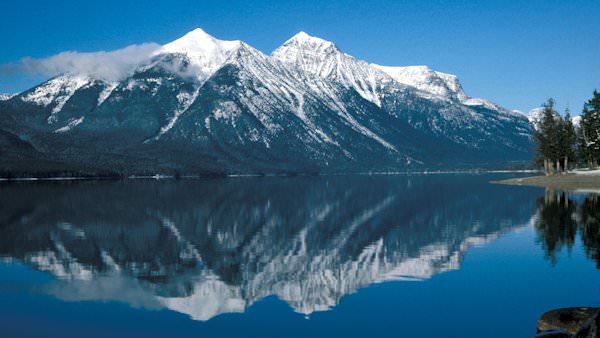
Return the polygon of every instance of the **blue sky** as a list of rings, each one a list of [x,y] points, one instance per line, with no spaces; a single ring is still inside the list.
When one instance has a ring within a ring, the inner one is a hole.
[[[386,65],[429,65],[433,69],[458,75],[469,96],[488,98],[508,108],[526,111],[537,106],[548,97],[555,97],[561,110],[568,105],[576,115],[594,89],[600,89],[600,1],[355,1],[351,0],[341,1],[154,1],[17,1],[5,0],[0,7],[0,34],[2,41],[0,64],[14,64],[24,57],[44,58],[66,50],[86,52],[117,49],[133,44],[149,42],[166,43],[199,26],[220,39],[241,39],[264,52],[269,53],[291,36],[301,30],[334,42],[347,53],[370,62]],[[21,73],[0,73],[0,92],[16,92],[24,90],[44,79],[37,76]]]

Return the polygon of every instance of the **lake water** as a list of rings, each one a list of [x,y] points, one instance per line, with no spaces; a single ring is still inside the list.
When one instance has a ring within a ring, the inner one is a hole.
[[[592,194],[555,192],[537,188],[493,185],[487,182],[507,175],[449,175],[282,177],[175,180],[150,180],[1,183],[0,190],[0,337],[523,337],[534,336],[537,318],[546,310],[569,306],[600,306],[600,198]]]

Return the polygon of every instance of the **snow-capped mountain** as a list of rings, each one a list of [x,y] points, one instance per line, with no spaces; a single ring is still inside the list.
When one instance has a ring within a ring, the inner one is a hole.
[[[415,66],[397,67],[383,66],[372,63],[372,66],[384,72],[393,78],[397,82],[417,88],[422,92],[455,100],[467,106],[481,106],[490,109],[500,111],[506,113],[509,111],[504,108],[487,100],[479,98],[473,98],[466,95],[460,82],[456,75],[435,71],[427,66]],[[520,114],[513,112],[514,114]]]
[[[543,117],[544,113],[544,107],[538,107],[531,110],[527,113],[527,117],[530,122],[534,127],[536,130],[539,128],[539,124]],[[574,116],[570,119],[573,125],[576,129],[580,127],[581,120],[581,116]]]
[[[380,107],[383,88],[384,84],[392,82],[385,74],[377,70],[366,62],[355,58],[340,51],[334,43],[300,32],[287,41],[272,53],[273,57],[285,64],[302,76],[315,77],[343,85],[346,88],[354,89],[362,97]]]
[[[155,53],[156,55],[171,54],[180,54],[185,56],[190,63],[192,68],[190,74],[195,76],[198,82],[202,82],[209,78],[212,74],[218,70],[237,49],[242,48],[244,44],[240,41],[227,41],[219,40],[209,35],[200,29],[195,29],[178,39],[165,45]]]
[[[334,43],[300,32],[268,56],[241,41],[222,41],[197,29],[153,51],[141,65],[118,80],[106,80],[90,74],[69,73],[58,76],[0,103],[0,148],[12,153],[10,163],[2,163],[3,171],[22,171],[30,165],[14,159],[24,157],[39,162],[38,169],[44,171],[59,169],[87,171],[91,168],[98,171],[125,173],[155,172],[220,173],[241,172],[407,170],[417,167],[459,167],[504,166],[513,161],[528,161],[530,156],[531,125],[525,116],[507,110],[485,100],[468,98],[455,76],[420,67],[387,67],[370,64],[344,53]],[[14,143],[19,143],[27,152],[15,151]]]
[[[332,176],[230,180],[210,179],[195,181],[174,181],[167,184],[138,180],[109,184],[55,186],[32,196],[20,184],[8,187],[1,202],[0,255],[49,273],[59,280],[49,284],[49,293],[66,300],[116,300],[138,306],[165,308],[184,313],[197,320],[206,320],[223,313],[242,312],[261,299],[274,295],[288,303],[293,310],[306,315],[331,309],[345,297],[371,284],[389,281],[419,281],[447,271],[459,269],[465,254],[472,246],[482,245],[517,227],[527,225],[533,213],[531,201],[537,195],[537,191],[521,190],[507,194],[505,188],[491,187],[484,176],[449,180],[445,177]]]
[[[424,92],[439,96],[452,98],[463,102],[467,98],[457,77],[453,75],[435,71],[426,66],[418,66],[396,67],[383,66],[372,64],[372,66],[384,72],[400,83],[414,87]]]
[[[572,117],[571,122],[572,120],[573,126],[577,129],[579,129],[581,125],[581,123],[582,117],[578,115],[579,116],[576,116]]]
[[[542,118],[544,113],[544,108],[542,107],[538,107],[531,110],[527,113],[527,117],[530,122],[534,127],[537,131],[538,125]]]
[[[16,95],[17,94],[12,94],[0,93],[0,101],[4,101],[8,100]]]

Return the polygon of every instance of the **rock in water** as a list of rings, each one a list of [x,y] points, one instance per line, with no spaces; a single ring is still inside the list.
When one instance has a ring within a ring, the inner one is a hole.
[[[579,331],[574,337],[577,338],[596,338],[600,337],[600,310],[596,308],[596,313],[590,318],[584,322],[583,327]]]
[[[571,338],[574,336],[569,333],[563,330],[551,329],[550,330],[546,330],[539,333],[534,337],[536,338]]]
[[[573,308],[562,308],[549,311],[543,314],[537,323],[537,329],[540,334],[538,337],[563,337],[559,335],[552,335],[552,331],[558,334],[557,330],[565,331],[567,333],[571,335],[577,335],[577,337],[596,337],[596,335],[592,336],[585,335],[579,336],[580,332],[584,326],[589,327],[589,332],[595,332],[596,328],[591,321],[592,317],[596,318],[600,309],[589,307],[575,307]]]

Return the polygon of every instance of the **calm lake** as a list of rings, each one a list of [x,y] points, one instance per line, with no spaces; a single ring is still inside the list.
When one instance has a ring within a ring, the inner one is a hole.
[[[505,174],[483,175],[432,175],[285,177],[206,179],[43,182],[0,183],[0,337],[532,337],[535,333],[537,320],[543,312],[560,307],[589,305],[600,306],[600,197],[590,193],[564,193],[536,188],[493,185],[488,181],[510,177]]]

